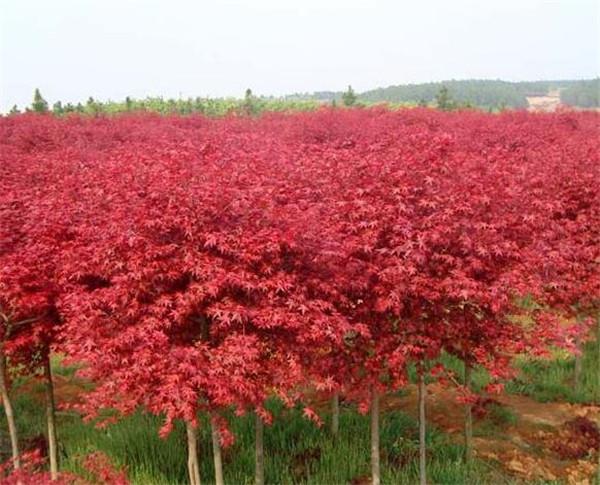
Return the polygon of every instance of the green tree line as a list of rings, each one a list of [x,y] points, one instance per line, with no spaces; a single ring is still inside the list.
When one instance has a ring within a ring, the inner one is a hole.
[[[366,91],[356,95],[357,102],[366,104],[381,103],[437,106],[442,91],[446,90],[455,107],[468,106],[496,110],[506,108],[526,108],[528,95],[543,95],[554,89],[560,90],[561,101],[568,105],[587,108],[599,106],[600,86],[600,78],[589,80],[560,80],[513,82],[497,80],[453,80],[438,82],[398,85]],[[312,93],[299,93],[286,96],[289,100],[343,101],[344,92],[321,91]]]
[[[589,108],[596,108],[600,107],[600,78],[576,82],[562,90],[560,93],[561,102],[568,105]]]
[[[122,101],[99,101],[90,96],[85,104],[79,103],[63,103],[59,101],[55,102],[50,110],[48,102],[42,97],[40,91],[36,88],[31,106],[25,108],[25,112],[52,112],[57,115],[76,113],[92,115],[107,114],[114,114],[133,111],[148,111],[163,114],[179,114],[183,115],[196,114],[203,114],[207,116],[222,116],[233,113],[248,115],[256,115],[263,112],[290,111],[303,111],[316,109],[324,103],[314,100],[289,100],[272,97],[263,97],[255,96],[249,88],[246,92],[244,98],[206,98],[201,97],[178,99],[158,97],[149,97],[142,99],[134,99],[128,96]],[[10,110],[10,114],[16,114],[22,112],[16,105]]]
[[[517,82],[474,80],[437,82],[394,86],[358,93],[350,86],[343,92],[326,91],[290,95],[283,97],[256,96],[247,88],[244,98],[219,98],[197,97],[179,98],[147,97],[143,99],[126,98],[122,101],[99,101],[90,96],[84,104],[55,102],[50,110],[57,115],[76,113],[95,115],[102,114],[113,114],[131,111],[149,111],[164,114],[203,114],[207,116],[222,116],[233,113],[248,115],[254,115],[270,111],[298,111],[313,110],[323,105],[365,106],[385,102],[392,107],[415,106],[428,106],[446,110],[466,108],[475,108],[491,110],[501,110],[505,108],[527,108],[526,96],[547,94],[549,90],[558,89],[562,103],[575,107],[592,108],[600,107],[600,78],[583,80]],[[32,104],[24,111],[43,112],[50,111],[49,105],[36,88]],[[15,105],[9,113],[20,113],[19,108]]]

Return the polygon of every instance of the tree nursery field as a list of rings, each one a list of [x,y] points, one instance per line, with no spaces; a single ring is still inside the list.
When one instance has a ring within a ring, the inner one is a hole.
[[[1,484],[157,483],[276,484],[549,483],[600,484],[600,113],[561,111],[545,114],[509,111],[494,115],[471,110],[446,112],[424,108],[393,110],[379,107],[209,117],[128,113],[111,116],[20,114],[0,118],[0,392],[5,418],[0,426]]]

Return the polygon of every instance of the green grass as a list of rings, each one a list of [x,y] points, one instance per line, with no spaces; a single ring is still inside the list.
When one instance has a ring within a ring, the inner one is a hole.
[[[473,432],[474,432],[474,436],[491,437],[506,439],[509,439],[509,435],[508,428],[517,425],[518,421],[518,416],[509,408],[505,406],[497,404],[490,404],[487,408],[487,413],[484,418],[477,422]]]
[[[485,419],[495,425],[500,427],[513,426],[517,424],[518,419],[515,413],[509,408],[505,406],[497,404],[491,404],[488,409],[488,414]]]
[[[370,475],[369,448],[369,417],[358,414],[354,409],[343,407],[340,418],[340,434],[335,440],[329,435],[327,424],[321,429],[304,418],[300,409],[287,409],[277,402],[271,402],[270,407],[276,418],[273,425],[265,428],[266,482],[281,484],[344,484]],[[82,459],[91,452],[101,451],[108,455],[118,467],[126,467],[131,481],[136,484],[187,484],[185,437],[183,426],[178,425],[167,439],[158,438],[159,418],[138,413],[104,429],[96,429],[92,425],[83,423],[78,415],[70,413],[58,413],[61,469],[83,474]],[[417,422],[404,413],[386,413],[381,418],[382,482],[390,484],[412,484],[417,480],[418,460]],[[428,475],[431,483],[496,483],[497,479],[488,467],[478,461],[469,468],[464,466],[461,459],[463,452],[462,446],[451,442],[447,436],[435,429],[430,429],[427,436],[428,450]],[[246,416],[233,419],[232,429],[236,436],[235,445],[223,451],[225,483],[253,484],[254,458],[254,440],[253,417]],[[30,396],[22,395],[15,399],[19,431],[24,444],[30,439],[44,432],[43,407]],[[212,483],[213,469],[209,430],[205,419],[200,430],[200,451],[202,483]]]
[[[574,381],[575,358],[558,352],[552,359],[521,358],[517,360],[517,367],[520,372],[517,378],[507,383],[506,388],[507,392],[527,395],[541,402],[558,401],[563,401],[571,403],[585,403],[600,402],[600,392],[597,388],[598,384],[598,359],[595,341],[585,344],[582,359],[582,369],[580,387],[576,387]]]
[[[303,418],[301,409],[285,409],[281,403],[273,401],[268,405],[275,416],[274,425],[265,427],[266,482],[272,484],[347,484],[370,475],[369,417],[358,414],[354,408],[342,406],[340,420],[340,435],[334,440],[328,432],[328,416],[322,429]],[[185,433],[182,425],[178,424],[167,439],[158,438],[159,418],[138,413],[104,429],[83,422],[76,413],[60,411],[58,418],[61,468],[83,474],[82,459],[91,452],[100,451],[109,456],[117,467],[125,467],[133,484],[187,484]],[[540,401],[590,402],[594,399],[597,366],[594,341],[586,345],[583,359],[582,384],[579,391],[573,389],[574,359],[557,354],[553,360],[523,358],[518,361],[519,379],[506,384],[509,392],[526,394]],[[463,447],[438,430],[430,426],[427,433],[429,483],[449,484],[466,483],[515,483],[501,471],[501,466],[476,460],[469,469],[462,463]],[[381,420],[382,482],[388,484],[414,484],[417,480],[418,458],[417,422],[406,413],[384,413]],[[226,484],[253,484],[254,458],[253,416],[232,417],[232,430],[236,437],[235,445],[223,451],[224,468]],[[14,400],[18,428],[24,447],[45,432],[43,406],[31,396],[19,392],[16,387]],[[506,407],[491,405],[488,416],[478,426],[476,434],[501,435],[504,428],[517,423],[517,417]],[[203,483],[212,483],[213,471],[209,426],[204,418],[200,431],[200,462]],[[445,354],[440,360],[456,375],[458,381],[462,380],[463,366],[460,360]],[[473,387],[479,391],[490,381],[487,373],[479,368],[473,371]],[[72,378],[74,369],[61,367],[56,361],[55,373],[67,379]],[[0,433],[6,434],[6,424],[3,418],[0,422]],[[411,377],[415,377],[415,369],[410,369]]]
[[[506,382],[505,389],[508,393],[526,395],[540,402],[548,402],[557,401],[573,403],[587,403],[600,402],[600,392],[598,388],[598,358],[596,342],[592,340],[583,346],[581,381],[579,387],[575,386],[574,380],[575,358],[567,353],[558,351],[550,358],[536,358],[523,356],[516,359],[515,365],[517,372],[517,378]],[[439,360],[456,378],[458,382],[463,383],[464,366],[461,360],[451,355],[444,353]],[[475,392],[481,392],[490,381],[489,375],[483,368],[479,367],[472,370],[472,387]],[[409,370],[409,377],[412,382],[416,382],[416,373],[413,366]]]
[[[464,364],[460,359],[452,355],[445,353],[443,353],[440,359],[440,363],[454,375],[459,383],[463,383],[464,379]],[[476,367],[472,369],[471,376],[471,387],[476,392],[481,392],[490,382],[489,374],[481,367]]]

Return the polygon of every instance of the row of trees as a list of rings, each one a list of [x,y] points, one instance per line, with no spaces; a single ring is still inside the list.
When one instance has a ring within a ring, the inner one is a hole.
[[[36,88],[31,106],[26,108],[25,112],[45,113],[50,111],[58,116],[74,113],[93,115],[110,114],[139,111],[147,111],[165,114],[178,114],[182,115],[201,114],[208,116],[224,116],[228,114],[234,114],[255,115],[263,112],[294,111],[316,110],[322,103],[308,100],[285,100],[277,98],[255,96],[249,88],[242,99],[230,98],[207,98],[165,99],[161,97],[148,98],[140,100],[127,97],[122,102],[108,101],[102,102],[89,97],[85,104],[79,103],[75,104],[56,101],[51,108],[38,89]],[[16,105],[9,111],[11,115],[19,114],[21,110]]]
[[[281,98],[254,96],[249,88],[243,99],[196,98],[178,99],[148,98],[144,100],[136,100],[128,97],[122,102],[100,102],[90,97],[85,104],[80,103],[74,104],[57,101],[50,110],[59,115],[70,113],[107,114],[145,110],[169,114],[186,114],[199,113],[211,116],[222,116],[233,112],[258,114],[265,111],[314,110],[326,102],[335,106],[339,101],[346,106],[382,103],[439,107],[445,109],[477,108],[491,110],[500,110],[508,108],[524,108],[528,106],[526,96],[533,94],[543,95],[551,89],[559,89],[561,102],[569,106],[592,108],[600,106],[600,79],[576,81],[560,81],[514,82],[478,80],[451,81],[393,86],[371,90],[357,95],[350,85],[345,92],[321,92],[292,95]],[[46,112],[51,108],[36,88],[32,105],[25,111]],[[15,104],[9,113],[16,114],[21,111]]]
[[[524,94],[515,89],[512,83],[501,81],[446,81],[442,83],[437,82],[394,86],[372,90],[361,94],[361,99],[373,102],[380,102],[384,101],[393,103],[404,102],[416,102],[433,103],[442,89],[448,90],[459,103],[468,103],[485,109],[506,107],[515,108],[524,108],[528,106]]]
[[[451,80],[440,82],[401,85],[375,89],[360,94],[360,100],[375,103],[379,102],[400,103],[433,103],[439,95],[441,89],[447,89],[458,104],[467,104],[484,109],[525,108],[529,105],[525,97],[533,94],[542,95],[553,89],[561,89],[561,101],[569,106],[588,107],[597,107],[600,94],[598,86],[599,79],[581,81],[567,80],[524,82],[511,82],[496,80]]]
[[[491,375],[490,393],[511,373],[510,360],[521,352],[544,354],[552,344],[572,348],[598,314],[600,287],[600,195],[597,182],[600,170],[596,115],[589,113],[532,116],[522,112],[491,116],[475,112],[356,110],[322,110],[312,113],[214,119],[139,114],[121,117],[59,117],[27,115],[0,119],[2,163],[0,167],[0,276],[2,396],[11,433],[15,468],[20,467],[18,440],[10,404],[10,374],[42,372],[47,386],[51,477],[59,478],[49,353],[58,350],[83,367],[81,374],[95,384],[78,407],[87,417],[113,419],[140,410],[164,417],[163,435],[169,433],[175,419],[187,425],[189,483],[200,484],[197,450],[198,415],[202,412],[211,418],[216,484],[224,483],[220,448],[233,442],[226,418],[228,411],[256,413],[256,484],[264,483],[263,425],[273,419],[264,405],[269,396],[277,396],[287,404],[304,403],[307,418],[321,421],[309,404],[314,392],[330,396],[335,419],[340,395],[371,415],[372,483],[380,484],[379,401],[383,394],[406,386],[408,369],[417,366],[421,431],[420,480],[425,483],[426,376],[442,377],[448,373],[437,360],[444,351],[464,361],[465,460],[473,455],[470,376],[474,367],[485,367]],[[526,311],[520,303],[525,296],[538,302],[528,319],[514,318]],[[563,319],[578,315],[582,324],[565,325]]]
[[[573,84],[560,91],[560,96],[561,102],[568,105],[589,108],[600,108],[600,77],[592,80],[582,81]]]
[[[138,111],[150,111],[165,114],[178,114],[182,115],[199,114],[210,116],[224,116],[228,114],[255,115],[266,112],[315,110],[323,105],[319,102],[310,100],[279,99],[260,97],[255,96],[248,88],[242,100],[232,99],[190,98],[181,100],[157,98],[148,98],[144,100],[135,100],[127,96],[124,102],[99,102],[90,96],[85,104],[79,103],[75,104],[69,103],[64,104],[60,101],[55,102],[51,108],[38,89],[36,88],[31,106],[26,108],[25,112],[45,113],[50,111],[54,114],[60,116],[72,113],[86,114],[97,116],[101,114],[113,114]],[[454,99],[446,86],[442,86],[431,103],[422,98],[417,102],[420,106],[425,107],[430,105],[446,111],[458,109],[474,108],[475,104],[460,102]],[[340,100],[344,107],[365,106],[352,87],[348,86],[347,90],[341,94]],[[21,113],[16,104],[8,114],[14,115]],[[333,107],[337,106],[337,99],[333,98],[329,101]]]

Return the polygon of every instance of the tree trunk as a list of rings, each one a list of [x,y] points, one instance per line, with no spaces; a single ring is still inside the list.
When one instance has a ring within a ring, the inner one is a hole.
[[[598,485],[600,485],[600,450],[598,451],[597,470],[597,475],[596,480]],[[600,426],[600,418],[599,421],[598,425]]]
[[[472,423],[472,405],[470,402],[465,405],[465,456],[464,456],[466,465],[470,463],[472,459],[472,440],[473,436]],[[467,390],[471,390],[471,375],[472,367],[466,360],[464,363],[464,384]]]
[[[597,317],[597,324],[596,347],[596,356],[597,360],[596,365],[597,370],[596,387],[596,403],[600,406],[600,313]],[[600,449],[598,453],[599,455],[599,478],[598,483],[600,484]]]
[[[371,411],[371,458],[372,480],[372,485],[380,485],[380,447],[379,443],[380,439],[379,432],[379,396],[377,391],[374,386],[372,390]]]
[[[264,425],[262,420],[258,414],[255,414],[255,485],[264,485]]]
[[[600,450],[598,450],[597,455],[598,455],[597,460],[597,475],[596,480],[598,485],[600,485]],[[600,428],[600,418],[598,418],[598,425]]]
[[[211,430],[212,440],[213,454],[215,473],[215,485],[224,485],[223,474],[222,459],[221,452],[219,431],[214,417],[211,421]]]
[[[419,481],[420,485],[426,485],[426,418],[425,409],[426,389],[425,378],[422,363],[418,370],[418,391],[419,413]]]
[[[597,324],[596,347],[596,355],[597,359],[596,366],[597,370],[596,389],[596,401],[599,406],[600,404],[600,313],[597,317]],[[600,449],[598,449],[597,458],[597,475],[596,480],[598,485],[600,485]],[[600,416],[598,415],[597,424],[600,429]]]
[[[46,402],[46,409],[48,440],[48,450],[49,454],[51,479],[55,481],[58,477],[58,448],[56,428],[56,420],[55,403],[53,382],[49,355],[45,358],[44,369]]]
[[[197,430],[193,427],[191,423],[187,422],[186,423],[188,455],[188,461],[187,463],[190,485],[201,485],[197,445]]]
[[[582,347],[581,338],[577,335],[575,344],[578,351],[575,356],[574,381],[574,386],[577,393],[581,390],[582,361],[582,357],[581,353],[582,351]]]
[[[339,430],[339,415],[340,411],[339,408],[339,393],[336,392],[332,399],[332,415],[331,428],[331,432],[334,437],[337,437]]]
[[[14,470],[20,469],[20,459],[19,452],[17,430],[12,405],[8,391],[7,373],[6,364],[6,357],[2,347],[0,344],[0,392],[7,420],[11,445]]]

